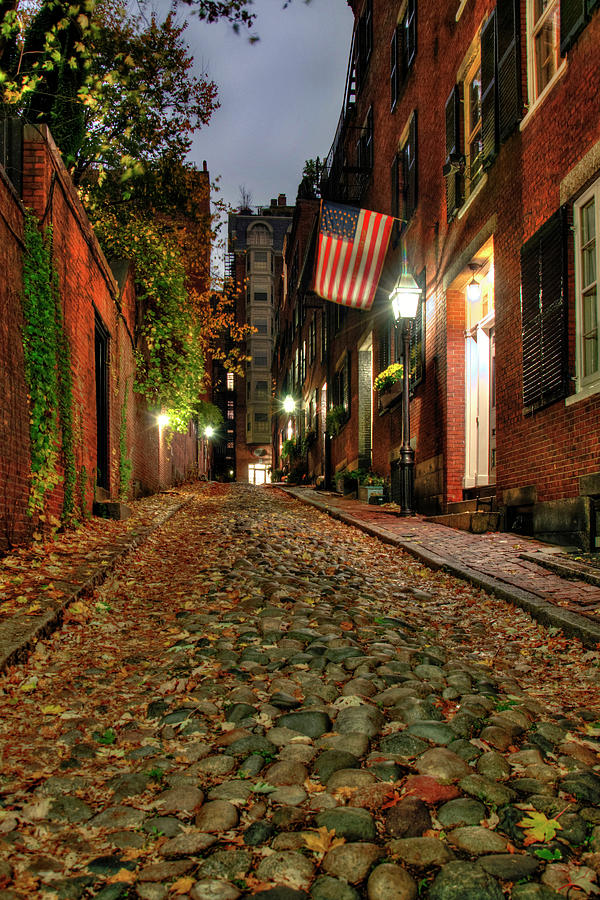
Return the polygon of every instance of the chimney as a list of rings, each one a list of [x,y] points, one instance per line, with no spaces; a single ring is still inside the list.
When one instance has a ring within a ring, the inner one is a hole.
[[[286,196],[285,194],[279,194],[278,198],[277,205],[281,207],[285,207],[287,205]]]
[[[277,201],[275,198],[271,198],[270,203],[271,208],[273,208],[277,206]]]

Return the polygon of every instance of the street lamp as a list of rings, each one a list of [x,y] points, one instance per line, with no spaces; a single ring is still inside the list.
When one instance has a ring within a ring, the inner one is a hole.
[[[396,328],[402,320],[403,356],[402,430],[402,444],[400,454],[400,516],[415,516],[414,501],[414,479],[415,453],[410,443],[410,400],[409,396],[410,366],[410,333],[411,323],[417,312],[421,291],[414,278],[408,272],[404,263],[402,273],[390,296]]]
[[[211,466],[210,464],[212,461],[210,453],[210,439],[215,435],[215,430],[213,426],[207,425],[204,429],[204,435],[206,439],[207,443],[206,449],[207,459],[207,467],[208,480],[211,481]]]
[[[288,414],[293,414],[295,410],[295,400],[291,395],[287,395],[284,399],[283,403],[283,407],[284,411]]]

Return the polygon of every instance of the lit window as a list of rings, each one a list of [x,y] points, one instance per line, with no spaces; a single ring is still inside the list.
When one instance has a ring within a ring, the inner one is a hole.
[[[470,67],[464,80],[464,113],[465,135],[466,161],[466,176],[465,193],[468,197],[483,174],[482,114],[481,99],[481,62],[479,53]]]
[[[227,372],[227,382],[226,382],[228,391],[229,390],[233,390],[235,385],[234,373],[229,372],[228,374]]]
[[[598,236],[600,229],[600,180],[575,204],[574,215],[576,246],[576,258],[578,362],[578,372],[580,384],[585,385],[600,378],[599,338],[598,329],[599,318],[598,299],[598,273],[600,266],[600,260]]]
[[[557,70],[559,59],[559,0],[529,0],[528,7],[528,47],[530,63],[530,101],[536,100],[551,81]]]

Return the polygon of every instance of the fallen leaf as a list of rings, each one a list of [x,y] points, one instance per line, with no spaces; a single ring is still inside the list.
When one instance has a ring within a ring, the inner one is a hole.
[[[177,880],[171,885],[170,892],[177,895],[188,894],[195,882],[194,878],[187,876],[183,876]]]
[[[336,837],[334,829],[329,830],[324,826],[319,828],[313,833],[307,833],[303,836],[306,846],[315,853],[324,854],[336,847],[345,843],[345,838]]]
[[[533,811],[527,817],[518,822],[517,825],[525,830],[526,837],[523,844],[527,845],[537,842],[547,842],[553,839],[557,831],[562,829],[562,824],[555,819],[548,819],[544,813]]]
[[[131,884],[135,882],[137,877],[134,871],[123,868],[116,873],[114,875],[107,879],[107,883],[127,883]]]

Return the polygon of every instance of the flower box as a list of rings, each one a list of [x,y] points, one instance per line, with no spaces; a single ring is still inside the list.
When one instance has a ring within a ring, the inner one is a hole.
[[[382,411],[391,407],[397,403],[401,397],[402,393],[402,381],[399,381],[388,390],[379,394],[379,406]]]
[[[371,496],[383,497],[384,485],[359,485],[358,490],[358,499],[369,504]]]

